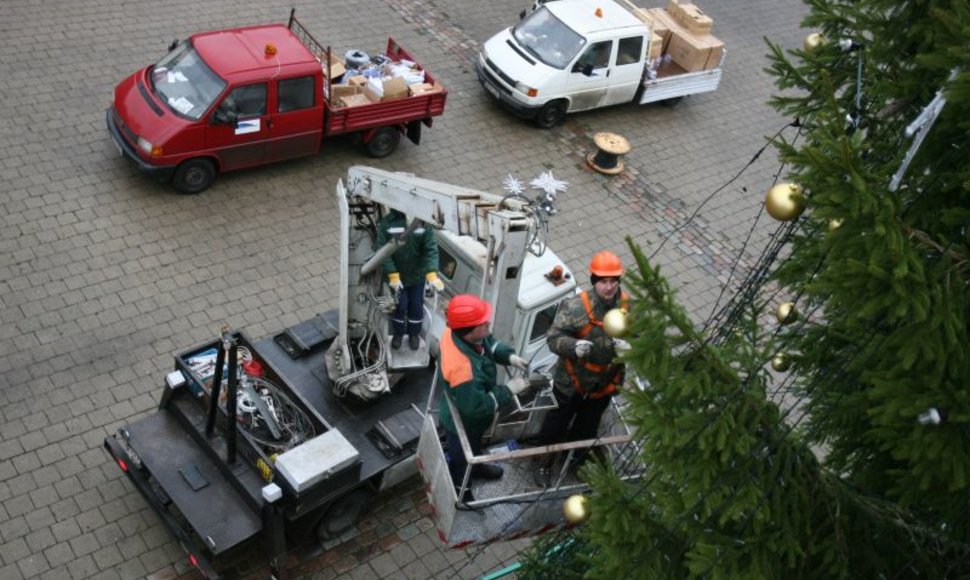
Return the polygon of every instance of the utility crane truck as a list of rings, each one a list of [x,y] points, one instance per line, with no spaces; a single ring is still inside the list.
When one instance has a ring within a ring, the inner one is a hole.
[[[560,302],[575,292],[576,284],[568,268],[545,245],[544,234],[554,195],[532,200],[519,195],[501,196],[367,167],[352,167],[337,187],[341,224],[339,308],[255,341],[241,331],[223,330],[217,338],[175,355],[175,370],[167,375],[157,412],[122,428],[104,441],[106,449],[189,554],[189,561],[208,578],[216,578],[255,545],[263,547],[274,577],[281,577],[288,543],[310,543],[335,537],[354,525],[372,496],[422,472],[441,540],[451,547],[539,533],[564,525],[561,507],[564,496],[586,488],[564,471],[553,489],[536,489],[525,475],[534,456],[598,445],[612,447],[616,458],[627,452],[629,436],[621,420],[604,421],[606,430],[598,440],[524,449],[545,410],[555,405],[545,372],[555,360],[545,346],[545,333]],[[475,293],[496,304],[493,333],[530,361],[536,390],[516,400],[515,409],[492,426],[490,454],[474,456],[465,444],[469,465],[500,460],[510,467],[502,481],[472,485],[477,501],[464,501],[467,477],[457,492],[449,476],[437,426],[433,355],[443,327],[446,300],[459,293]],[[439,247],[439,272],[446,285],[441,300],[436,293],[425,297],[426,321],[418,351],[389,349],[388,322],[395,303],[380,274],[381,261],[407,236],[421,227],[433,227]],[[381,215],[392,208],[408,215],[409,227],[400,237],[375,253],[374,240]]]

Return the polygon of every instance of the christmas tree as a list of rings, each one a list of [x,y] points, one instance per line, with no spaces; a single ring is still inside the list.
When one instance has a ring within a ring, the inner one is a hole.
[[[606,465],[582,470],[593,488],[586,525],[540,543],[526,558],[522,578],[912,578],[956,578],[970,574],[970,55],[970,4],[965,1],[810,0],[811,11],[802,24],[813,31],[801,49],[787,51],[769,41],[770,70],[779,89],[771,105],[791,118],[800,135],[797,146],[777,137],[775,145],[788,170],[784,183],[766,184],[766,208],[780,228],[732,300],[701,330],[693,325],[656,266],[631,242],[639,273],[625,283],[633,295],[627,366],[651,386],[627,392],[646,478],[625,483]]]

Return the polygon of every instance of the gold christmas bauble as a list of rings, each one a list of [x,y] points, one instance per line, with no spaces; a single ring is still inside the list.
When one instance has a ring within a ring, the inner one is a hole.
[[[584,522],[589,518],[588,501],[586,497],[582,495],[572,495],[564,503],[564,513],[567,520],[570,524],[580,524]]]
[[[828,228],[829,232],[833,232],[842,226],[843,220],[839,218],[832,218],[828,224]]]
[[[621,308],[614,308],[606,313],[603,320],[603,327],[606,334],[613,338],[622,338],[627,332],[628,314],[626,310]]]
[[[792,363],[789,357],[782,353],[777,353],[771,360],[771,366],[774,371],[781,373],[788,371]]]
[[[780,221],[789,221],[798,218],[804,210],[804,199],[802,188],[798,185],[794,183],[782,183],[771,188],[767,194],[765,201],[766,209],[771,216]]]
[[[779,323],[783,325],[789,324],[798,319],[798,312],[793,302],[786,302],[779,305],[776,310],[776,318]]]
[[[813,52],[825,44],[826,40],[823,34],[816,32],[814,32],[806,36],[803,45],[804,50],[807,52]]]

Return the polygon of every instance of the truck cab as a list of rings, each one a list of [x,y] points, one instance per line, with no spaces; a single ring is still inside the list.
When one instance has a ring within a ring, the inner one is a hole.
[[[543,4],[512,27],[502,30],[483,44],[476,66],[477,74],[484,88],[514,113],[523,118],[533,119],[540,127],[549,128],[561,122],[565,114],[633,101],[644,77],[645,65],[651,33],[649,27],[625,7],[611,0],[591,4],[582,0],[559,0]]]

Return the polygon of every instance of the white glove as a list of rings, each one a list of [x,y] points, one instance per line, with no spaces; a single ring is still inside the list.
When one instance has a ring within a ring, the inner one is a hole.
[[[392,292],[400,292],[403,288],[403,284],[398,273],[391,273],[388,275],[389,285]]]
[[[444,285],[443,281],[439,278],[436,272],[430,272],[426,274],[426,280],[427,284],[433,288],[436,292],[440,292],[444,290]]]
[[[507,384],[507,386],[513,395],[518,395],[528,390],[531,384],[528,378],[522,376],[518,376],[511,379]]]
[[[575,346],[575,354],[577,358],[582,358],[588,354],[594,344],[590,341],[586,340],[577,340]]]
[[[622,339],[618,338],[613,338],[613,345],[614,349],[618,355],[621,355],[632,349],[632,346],[626,341]]]
[[[514,354],[510,355],[509,364],[515,367],[524,371],[528,371],[528,361],[522,357]]]

